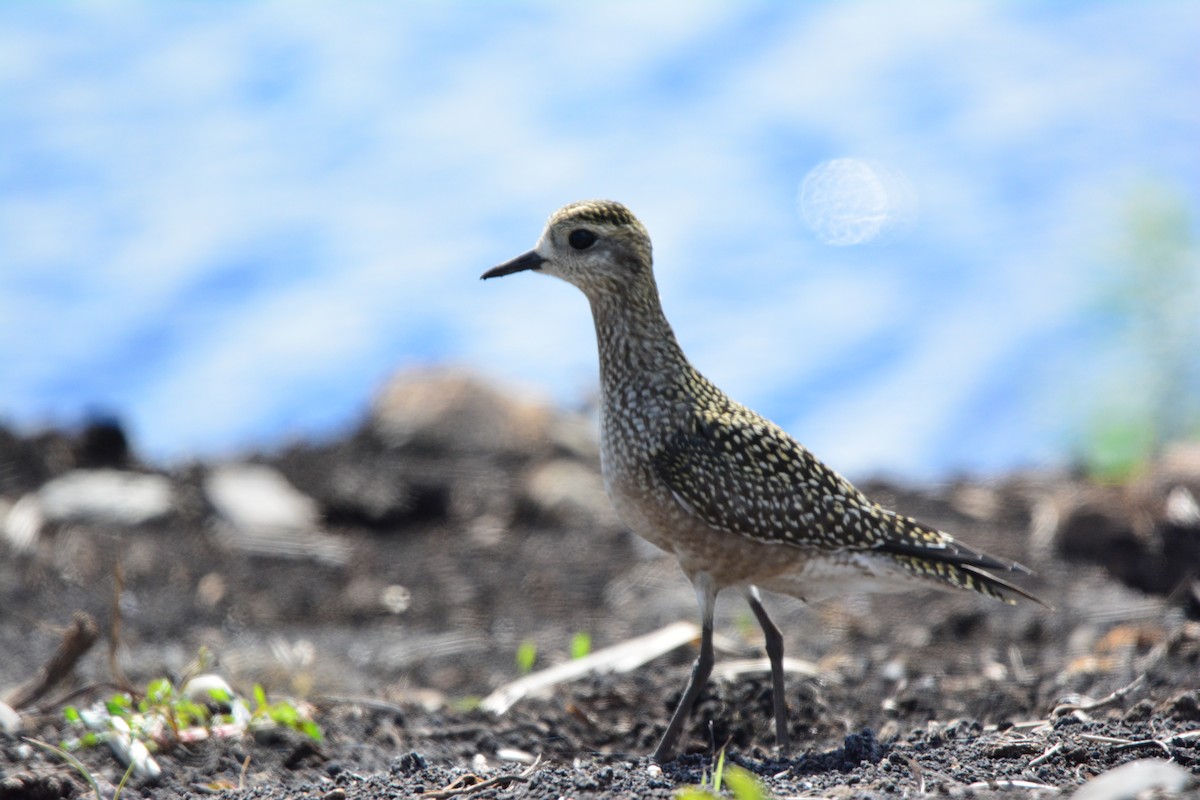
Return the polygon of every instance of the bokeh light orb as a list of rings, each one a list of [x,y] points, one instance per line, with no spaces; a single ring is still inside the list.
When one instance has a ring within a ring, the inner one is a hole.
[[[896,237],[910,229],[916,215],[916,196],[911,184],[900,171],[875,162],[854,158],[838,158],[821,162],[808,173],[801,183],[797,198],[797,208],[803,220],[821,241],[834,246],[859,245]]]

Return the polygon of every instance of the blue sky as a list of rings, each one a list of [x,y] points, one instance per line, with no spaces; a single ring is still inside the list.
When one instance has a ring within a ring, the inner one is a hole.
[[[548,213],[570,200],[605,196],[627,203],[652,231],[663,303],[691,360],[737,398],[774,418],[844,473],[928,477],[1062,463],[1103,402],[1129,389],[1136,348],[1122,348],[1120,325],[1102,305],[1137,198],[1155,190],[1177,197],[1194,225],[1200,182],[1200,3],[599,3],[595,4],[129,3],[119,5],[12,3],[0,7],[0,421],[23,428],[77,422],[96,409],[120,415],[143,453],[164,460],[237,452],[354,425],[385,378],[397,369],[443,362],[474,367],[495,379],[578,407],[596,390],[595,344],[585,301],[569,286],[529,274],[481,284],[481,271],[532,246]],[[861,246],[827,245],[796,206],[801,184],[813,168],[836,158],[857,158],[900,176],[912,194],[909,226]]]

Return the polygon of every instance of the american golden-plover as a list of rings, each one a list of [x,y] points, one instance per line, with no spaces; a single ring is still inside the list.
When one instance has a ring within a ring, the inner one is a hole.
[[[652,757],[659,762],[671,757],[695,701],[710,676],[714,661],[712,635],[715,598],[722,589],[735,588],[744,594],[764,633],[771,670],[776,743],[784,751],[788,745],[782,635],[766,614],[757,587],[806,599],[843,594],[901,590],[930,586],[965,589],[1011,603],[1015,597],[1038,599],[988,570],[1029,572],[1019,565],[969,548],[947,534],[875,504],[775,424],[731,399],[690,365],[663,313],[652,268],[651,240],[645,228],[624,205],[610,201],[582,201],[565,206],[551,216],[534,250],[483,273],[484,280],[530,269],[560,278],[580,288],[591,305],[598,343],[601,385],[601,466],[606,490],[621,520],[636,533],[676,557],[695,590],[702,617],[701,647],[685,691]]]

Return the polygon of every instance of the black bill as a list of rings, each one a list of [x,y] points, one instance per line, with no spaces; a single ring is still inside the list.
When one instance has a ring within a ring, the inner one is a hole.
[[[482,275],[481,279],[495,278],[527,270],[538,270],[547,259],[535,251],[531,251],[487,271]]]

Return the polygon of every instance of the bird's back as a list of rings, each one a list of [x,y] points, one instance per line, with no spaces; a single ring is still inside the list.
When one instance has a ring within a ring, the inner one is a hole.
[[[846,592],[899,590],[921,584],[967,589],[1008,602],[1014,597],[1030,595],[988,571],[1021,569],[1018,565],[966,547],[947,534],[879,506],[775,424],[733,400],[690,366],[671,377],[629,382],[605,392],[602,445],[607,485],[621,516],[638,533],[686,560],[711,566],[722,558],[751,562],[746,582],[806,598]],[[697,547],[705,552],[688,558]]]

